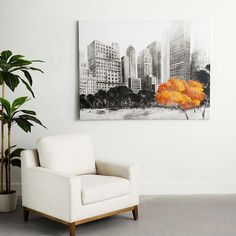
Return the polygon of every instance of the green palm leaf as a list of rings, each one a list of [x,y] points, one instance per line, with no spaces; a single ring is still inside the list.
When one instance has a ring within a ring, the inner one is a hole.
[[[17,158],[13,158],[15,159],[11,159],[11,161],[10,161],[13,167],[14,166],[21,167],[21,160]]]
[[[22,70],[22,71],[29,82],[30,86],[32,86],[33,82],[31,75],[27,70]]]
[[[21,156],[21,152],[26,149],[21,148],[18,148],[16,149],[10,153],[10,158],[20,157]]]
[[[8,153],[8,148],[7,148],[4,153],[5,155],[6,158]],[[15,147],[17,146],[15,145],[14,145],[10,147],[10,150]]]
[[[11,67],[25,66],[28,65],[32,64],[32,62],[27,60],[21,59],[19,59],[11,63]]]
[[[2,72],[3,79],[8,87],[14,92],[15,88],[18,86],[19,82],[18,76],[13,74],[9,72]]]
[[[18,75],[19,78],[26,87],[28,90],[28,92],[29,90],[34,98],[35,98],[34,92],[33,91],[28,83],[20,77]]]
[[[14,120],[22,130],[24,130],[26,133],[31,132],[31,128],[33,125],[33,124],[22,118],[15,118]]]
[[[23,83],[27,89],[32,95],[34,98],[34,94],[32,88],[33,80],[30,71],[38,71],[42,73],[44,72],[40,69],[35,67],[30,66],[34,63],[41,62],[45,62],[41,60],[28,60],[22,55],[12,55],[12,51],[6,50],[0,53],[0,85],[2,85],[4,81],[4,83],[14,92],[15,88],[19,85],[19,81]],[[21,77],[17,74],[13,74],[17,71],[22,71],[24,75]]]
[[[3,80],[3,76],[2,73],[4,72],[0,71],[0,85],[2,85]]]
[[[24,119],[28,121],[29,121],[29,120],[34,122],[44,127],[45,128],[46,128],[41,122],[40,120],[33,116],[29,115],[20,115],[19,117]]]
[[[9,63],[12,63],[18,60],[19,59],[24,58],[24,56],[22,55],[15,55],[11,57],[9,61]]]
[[[8,59],[12,54],[13,53],[9,50],[8,50],[1,52],[1,59],[7,61]]]
[[[18,107],[22,105],[27,101],[29,100],[27,96],[23,96],[25,97],[20,97],[14,100],[12,104],[11,112],[17,111],[15,110],[18,109]]]
[[[0,102],[2,106],[5,110],[8,116],[11,116],[11,105],[9,101],[3,98],[0,98]]]

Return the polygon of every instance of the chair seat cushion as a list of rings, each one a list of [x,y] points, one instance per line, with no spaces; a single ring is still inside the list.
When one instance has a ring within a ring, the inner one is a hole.
[[[97,175],[81,175],[82,191],[82,204],[84,205],[98,202],[110,199],[129,194],[130,192],[130,182],[126,179],[118,177],[109,176]]]

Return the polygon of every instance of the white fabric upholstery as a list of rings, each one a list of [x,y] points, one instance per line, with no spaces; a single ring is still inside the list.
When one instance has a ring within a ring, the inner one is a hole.
[[[68,222],[72,222],[77,219],[81,218],[81,180],[79,176],[66,175],[55,171],[40,167],[34,167],[30,168],[23,168],[22,175],[22,205],[32,209],[57,218]],[[24,153],[22,159],[24,163]]]
[[[40,165],[46,168],[63,172],[77,175],[86,174],[95,174],[96,172],[95,163],[95,159],[94,159],[92,146],[90,138],[88,134],[65,134],[67,135],[50,136],[42,138],[37,142],[37,146],[39,153]]]
[[[104,201],[97,202],[92,204],[82,205],[82,219],[84,219],[96,216],[102,214],[103,214],[125,208],[133,206],[138,205],[138,202],[135,202],[130,199],[132,199],[130,195],[125,195],[115,198],[114,198]]]
[[[139,200],[138,191],[138,169],[137,165],[124,163],[118,161],[108,160],[96,160],[96,164],[97,172],[100,175],[115,176],[124,178],[130,181],[130,194],[133,202],[136,202],[138,205]]]
[[[137,167],[133,165],[127,165],[119,162],[107,161],[96,161],[97,170],[100,175],[107,175],[105,176],[87,175],[77,176],[73,174],[66,174],[66,173],[45,168],[39,166],[39,159],[36,150],[27,150],[22,152],[22,202],[23,206],[43,213],[49,215],[67,222],[73,222],[77,221],[125,208],[140,204],[137,189]]]
[[[39,166],[39,161],[38,154],[37,150],[25,150],[24,149],[23,154],[24,161],[21,162],[21,167],[25,169],[26,168],[35,167]]]
[[[80,175],[81,179],[82,187],[82,204],[85,204],[84,205],[93,203],[110,199],[129,194],[130,192],[130,185],[129,181],[123,178],[110,176],[96,175]]]

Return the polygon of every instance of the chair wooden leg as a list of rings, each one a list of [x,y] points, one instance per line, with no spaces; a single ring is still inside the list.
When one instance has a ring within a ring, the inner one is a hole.
[[[132,211],[134,220],[137,221],[138,219],[138,206],[134,206],[134,209]]]
[[[29,214],[29,210],[27,210],[24,206],[23,208],[23,217],[25,222],[28,221]]]
[[[75,230],[76,226],[75,223],[71,223],[70,222],[69,227],[70,236],[75,236]]]

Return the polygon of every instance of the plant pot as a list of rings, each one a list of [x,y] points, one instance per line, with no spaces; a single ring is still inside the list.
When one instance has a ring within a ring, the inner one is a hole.
[[[14,211],[16,210],[17,198],[16,191],[11,191],[11,193],[4,193],[6,192],[0,193],[0,212],[9,212]]]

